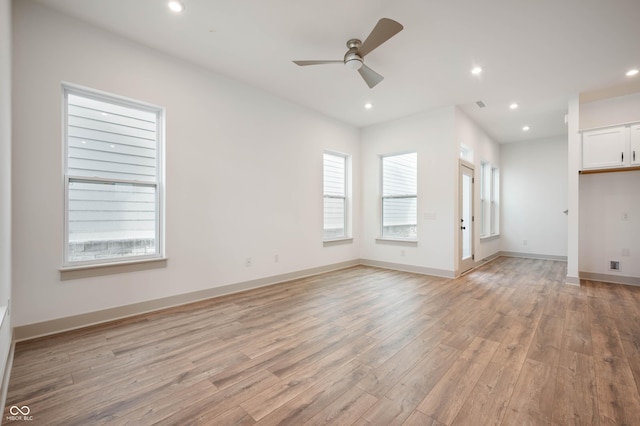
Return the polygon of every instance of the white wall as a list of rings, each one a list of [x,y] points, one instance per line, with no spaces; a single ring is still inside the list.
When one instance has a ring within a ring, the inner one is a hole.
[[[587,129],[597,127],[640,121],[640,93],[637,93],[580,104],[579,124],[581,129]]]
[[[360,161],[358,130],[262,92],[120,38],[26,0],[14,3],[14,173],[14,327],[64,317],[358,259],[357,243],[322,247],[322,152],[326,149],[352,154],[356,168]],[[166,237],[168,264],[165,268],[61,281],[63,217],[61,87],[63,81],[93,88],[166,107],[167,144],[166,149]],[[354,200],[360,199],[359,170],[354,170]],[[254,266],[244,267],[246,257],[252,257]],[[354,203],[354,217],[360,216],[359,203]],[[354,240],[360,240],[356,226]]]
[[[581,175],[579,179],[579,271],[613,276],[640,278],[640,192],[637,187],[640,182],[640,171],[630,172],[602,173],[590,175]],[[580,129],[632,122],[640,122],[640,93],[636,93],[585,103],[579,105]],[[609,270],[609,260],[619,260],[621,268],[619,272]],[[623,213],[627,213],[627,220],[623,219]]]
[[[362,236],[361,247],[363,259],[409,266],[412,271],[419,267],[424,272],[451,276],[455,271],[454,247],[456,210],[455,199],[457,192],[457,160],[460,148],[454,144],[454,107],[446,107],[365,128],[361,131],[361,160],[363,189],[362,208]],[[408,245],[377,241],[381,232],[380,218],[381,210],[380,187],[381,177],[380,155],[417,151],[418,162],[418,245]]]
[[[12,319],[9,315],[11,311],[9,307],[11,295],[11,0],[0,0],[0,409],[4,406],[6,390],[3,386],[3,379],[12,337]]]
[[[568,208],[568,176],[567,172],[568,152],[566,136],[549,139],[503,144],[501,149],[502,205],[502,232],[501,245],[502,251],[522,253],[534,255],[556,256],[567,257],[567,247],[568,217],[562,212]]]
[[[640,171],[580,175],[580,271],[584,272],[633,277],[640,277],[640,192],[638,188],[640,181]],[[610,271],[610,260],[620,261],[620,271]]]
[[[455,134],[456,148],[459,152],[461,143],[465,145],[473,150],[474,178],[475,176],[474,195],[474,214],[475,218],[474,235],[474,248],[476,263],[490,257],[500,251],[501,236],[480,239],[481,224],[480,223],[481,214],[480,197],[481,190],[480,183],[480,178],[481,162],[485,162],[489,163],[494,167],[500,168],[501,157],[500,154],[501,150],[500,145],[495,142],[465,114],[458,108],[456,108],[455,123]],[[459,201],[456,196],[456,210]],[[456,256],[456,263],[458,260],[458,256]],[[458,249],[456,245],[456,253]]]
[[[568,181],[567,187],[568,193],[567,199],[568,219],[567,242],[567,273],[566,282],[569,284],[580,285],[579,270],[579,218],[580,214],[579,199],[579,176],[578,172],[581,168],[581,137],[578,132],[579,126],[580,105],[578,95],[571,97],[568,103],[567,125],[568,127],[568,157],[567,161]]]

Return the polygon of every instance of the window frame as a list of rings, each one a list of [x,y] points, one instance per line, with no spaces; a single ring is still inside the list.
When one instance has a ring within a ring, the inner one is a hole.
[[[418,240],[418,214],[417,210],[418,200],[418,154],[416,150],[406,151],[380,155],[380,160],[379,164],[380,170],[380,219],[379,224],[380,240],[394,241],[417,242]],[[407,155],[410,154],[415,154],[416,158],[416,180],[415,182],[416,190],[415,194],[408,194],[385,196],[384,193],[384,159],[386,158]],[[405,238],[394,236],[385,235],[384,230],[384,209],[385,199],[416,199],[416,230],[415,237]]]
[[[491,199],[490,220],[491,218],[490,227],[490,236],[496,236],[500,234],[499,223],[499,197],[500,191],[499,172],[499,168],[495,166],[491,168]]]
[[[159,106],[113,94],[64,82],[62,86],[62,110],[63,176],[64,194],[63,255],[62,270],[70,270],[78,268],[87,268],[145,262],[165,259],[165,228],[164,224],[165,212],[165,161],[164,157],[165,145],[165,109]],[[69,94],[135,109],[156,114],[156,162],[155,166],[156,176],[155,182],[126,179],[80,176],[69,174],[69,148],[68,133],[69,105],[68,98]],[[69,226],[70,186],[72,182],[103,184],[119,184],[155,188],[155,236],[156,252],[152,254],[134,255],[76,261],[70,261],[69,238]]]
[[[335,151],[325,150],[323,152],[323,180],[322,178],[323,186],[323,242],[328,242],[346,240],[351,238],[350,212],[351,212],[350,202],[351,174],[351,155]],[[338,196],[325,193],[324,189],[325,179],[324,159],[325,155],[344,158],[344,196]],[[344,208],[344,221],[343,225],[344,233],[342,236],[332,237],[327,237],[325,234],[325,229],[324,225],[325,221],[324,214],[325,199],[342,199]]]
[[[485,161],[481,161],[480,168],[480,237],[483,238],[490,236],[490,232],[487,232],[490,227],[487,224],[488,219],[490,216],[487,211],[487,192],[491,192],[490,191],[487,186],[487,171],[490,167],[489,163]]]
[[[493,165],[487,161],[481,161],[480,177],[480,238],[485,239],[492,238],[500,235],[499,208],[500,187],[499,172],[499,167]]]

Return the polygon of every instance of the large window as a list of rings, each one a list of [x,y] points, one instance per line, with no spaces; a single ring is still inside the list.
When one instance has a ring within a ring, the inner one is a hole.
[[[348,236],[348,201],[347,197],[348,191],[348,157],[344,155],[325,152],[323,158],[324,204],[324,239],[328,240],[344,238]]]
[[[116,262],[157,257],[162,255],[161,215],[162,183],[161,151],[162,146],[163,114],[160,108],[65,86],[64,90],[65,110],[65,136],[66,156],[65,167],[66,201],[65,266]]]
[[[499,171],[498,167],[492,167],[490,163],[486,162],[481,162],[480,185],[481,185],[480,200],[480,211],[481,237],[487,237],[499,234],[499,195],[500,191]]]
[[[405,239],[413,240],[417,239],[417,155],[415,152],[406,154],[382,156],[382,238]]]

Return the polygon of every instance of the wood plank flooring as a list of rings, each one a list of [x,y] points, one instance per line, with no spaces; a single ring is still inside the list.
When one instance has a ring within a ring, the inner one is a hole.
[[[624,425],[640,424],[640,288],[584,281],[580,288],[563,284],[566,271],[564,262],[510,258],[500,258],[454,280],[360,266],[17,344],[2,424],[25,424],[11,419],[10,406],[29,407],[32,425],[280,425]]]

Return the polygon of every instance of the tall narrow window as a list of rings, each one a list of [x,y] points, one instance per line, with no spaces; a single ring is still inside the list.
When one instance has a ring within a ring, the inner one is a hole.
[[[66,201],[65,265],[69,266],[115,262],[158,257],[162,255],[161,225],[162,175],[161,159],[163,114],[160,108],[74,88],[64,87],[65,109],[65,129],[66,165],[65,169]]]
[[[347,176],[348,157],[343,155],[331,153],[324,153],[323,160],[324,202],[324,240],[330,240],[348,237],[347,220]]]
[[[417,239],[417,152],[404,154],[387,156],[382,157],[382,238],[407,239],[412,240]]]
[[[491,170],[489,163],[485,162],[481,162],[480,175],[480,236],[482,237],[489,236],[490,230],[490,208],[489,204],[491,189],[491,178],[490,174]]]
[[[491,219],[491,224],[490,229],[491,235],[495,235],[499,234],[499,170],[496,166],[491,169],[491,213],[490,211]]]

